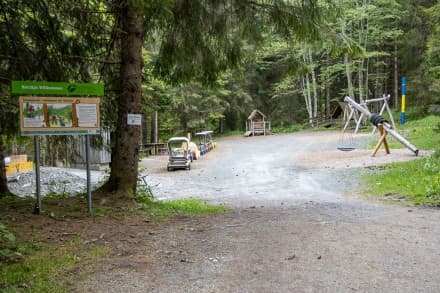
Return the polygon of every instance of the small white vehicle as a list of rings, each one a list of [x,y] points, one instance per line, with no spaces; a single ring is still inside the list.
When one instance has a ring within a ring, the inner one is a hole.
[[[215,147],[215,143],[213,143],[213,141],[212,137],[213,131],[208,130],[206,131],[197,132],[195,135],[199,139],[199,143],[198,145],[200,152],[201,155],[204,155],[210,151]]]
[[[189,142],[188,138],[184,137],[173,137],[168,140],[169,161],[167,166],[167,170],[170,171],[177,169],[183,169],[190,170],[191,166],[192,158],[192,154],[189,148]]]

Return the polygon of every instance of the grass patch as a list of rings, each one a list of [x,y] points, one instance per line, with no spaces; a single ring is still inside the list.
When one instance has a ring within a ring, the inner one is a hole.
[[[243,135],[245,131],[243,130],[230,130],[220,133],[214,133],[214,138],[219,138],[238,135]]]
[[[343,132],[342,131],[343,126],[340,121],[339,123],[335,123],[330,125],[324,126],[320,125],[311,129],[314,131],[339,131]],[[349,129],[350,131],[352,130],[350,129]]]
[[[62,245],[41,245],[41,243],[25,243],[14,240],[15,244],[19,247],[25,246],[29,248],[21,255],[21,259],[15,259],[2,263],[0,270],[0,291],[5,292],[68,292],[72,290],[73,286],[81,275],[74,273],[75,268],[81,267],[83,271],[86,264],[92,263],[92,261],[106,254],[108,249],[94,245],[84,246],[82,240],[77,238],[70,241]]]
[[[208,204],[197,199],[184,199],[180,200],[175,200],[163,202],[160,202],[164,209],[168,210],[174,213],[182,214],[188,216],[197,216],[202,215],[213,214],[226,211],[228,209],[224,206],[216,206]]]
[[[365,180],[368,186],[367,193],[377,195],[386,199],[397,200],[395,199],[410,201],[414,204],[432,206],[440,206],[440,150],[437,150],[432,156],[425,158],[408,162],[391,164],[383,170],[375,174],[366,175]]]
[[[37,241],[23,242],[18,240],[14,233],[4,224],[0,223],[0,263],[13,262],[17,262],[23,260],[25,256],[31,253],[40,249],[42,244]]]
[[[405,200],[417,205],[440,206],[440,131],[439,127],[440,123],[440,117],[431,115],[420,119],[407,122],[404,126],[400,126],[399,132],[407,138],[412,144],[421,149],[436,149],[435,153],[429,157],[408,162],[394,163],[387,166],[381,171],[366,176],[365,180],[368,186],[366,192],[370,194],[374,194],[386,199],[395,200]],[[404,147],[403,145],[394,140],[390,140],[390,148]]]
[[[289,133],[296,132],[300,131],[304,129],[304,126],[300,124],[295,124],[293,125],[289,125],[273,127],[272,129],[272,133]]]
[[[228,209],[224,206],[218,206],[212,205],[197,199],[183,199],[167,201],[157,201],[149,194],[141,190],[136,194],[136,201],[141,205],[142,209],[147,215],[151,219],[154,221],[160,221],[169,219],[175,216],[187,216],[192,217],[196,216],[213,214],[226,211]]]
[[[401,125],[397,127],[397,131],[415,146],[420,149],[433,149],[437,148],[440,144],[440,132],[439,128],[440,122],[440,116],[431,115],[418,120],[412,121],[408,121],[405,125]],[[396,140],[394,139],[389,139],[390,147],[393,148],[404,148],[405,146]]]

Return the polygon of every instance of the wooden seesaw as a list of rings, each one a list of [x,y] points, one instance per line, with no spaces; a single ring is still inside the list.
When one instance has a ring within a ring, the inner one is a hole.
[[[357,103],[352,99],[347,96],[343,99],[347,103],[352,107],[356,109],[363,114],[370,118],[371,123],[378,128],[380,135],[379,141],[378,142],[372,153],[373,158],[375,156],[382,144],[383,144],[388,155],[390,152],[389,147],[385,137],[389,134],[395,138],[395,139],[404,145],[409,149],[418,157],[419,150],[407,140],[391,127],[387,120],[380,115],[376,114],[372,114],[369,110]]]

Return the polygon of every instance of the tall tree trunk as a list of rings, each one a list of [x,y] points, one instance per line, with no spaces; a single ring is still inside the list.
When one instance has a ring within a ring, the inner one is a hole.
[[[127,114],[142,114],[141,110],[142,56],[143,32],[143,15],[141,9],[136,8],[137,0],[127,0],[122,2],[124,6],[121,10],[122,33],[121,34],[121,93],[118,100],[118,121],[115,133],[115,141],[112,153],[111,171],[109,180],[103,188],[108,191],[112,191],[124,196],[132,197],[136,189],[138,170],[139,146],[139,126],[127,125]]]
[[[359,96],[359,101],[362,103],[364,100],[364,80],[363,69],[365,61],[364,58],[361,58],[358,73],[358,78]]]
[[[380,78],[380,70],[379,61],[380,63],[379,57],[376,57],[376,72],[375,89],[375,94],[374,98],[377,98],[381,96],[380,89],[379,90]]]
[[[310,90],[308,88],[309,81],[308,80],[308,74],[307,76],[302,78],[301,81],[301,86],[303,94],[305,100],[306,108],[308,115],[309,119],[309,123],[312,124],[312,120],[313,114],[312,110]]]
[[[3,139],[1,133],[2,133],[1,122],[0,120],[0,198],[4,196],[9,195],[10,193],[7,182],[6,169],[5,163],[4,160],[4,154]]]
[[[330,82],[328,76],[327,74],[325,77],[325,93],[326,91],[325,100],[325,112],[327,117],[331,117],[329,116],[333,113],[331,113],[330,102]]]
[[[309,78],[309,74],[307,73],[302,79],[302,86],[307,110],[309,118],[309,123],[312,127],[313,122],[312,117],[313,119],[313,106],[311,96],[310,83]],[[305,65],[307,65],[307,61],[306,52],[304,52],[303,55],[303,61]]]
[[[46,147],[48,155],[47,158],[47,163],[46,161],[45,165],[50,166],[54,166],[54,160],[53,162],[54,157],[53,144],[51,143],[51,139],[48,135],[46,138]]]
[[[366,67],[365,74],[366,72],[365,81],[365,98],[368,99],[369,99],[369,60],[370,62],[369,58],[367,58],[366,63]]]
[[[369,3],[369,1],[363,0],[362,3],[362,15],[363,15],[360,21],[359,34],[359,44],[363,43],[363,47],[367,52],[368,36],[368,12],[367,7]],[[364,87],[364,74],[365,58],[361,58],[358,73],[359,98],[359,100],[361,103],[368,98],[364,98],[364,94],[368,95],[369,94],[365,92]]]
[[[365,68],[365,83],[364,89],[365,87],[364,93],[366,101],[367,100],[369,96],[369,58],[367,58]],[[369,18],[367,17],[365,26],[366,26],[365,30],[364,41],[364,47],[367,52],[368,39],[368,37],[369,27],[368,29],[369,23]],[[364,12],[368,11],[368,6],[370,3],[370,1],[366,1],[364,0]],[[366,59],[362,58],[362,67],[364,67],[365,60]]]
[[[393,105],[396,110],[398,106],[398,68],[397,49],[397,45],[395,41],[394,48],[394,101]]]
[[[348,89],[348,93],[351,98],[355,100],[355,96],[352,83],[352,77],[351,68],[350,64],[351,62],[347,54],[345,54],[344,57],[344,61],[346,69],[347,85]]]
[[[290,96],[290,95],[286,97],[286,101],[288,106],[288,112],[289,122],[290,124],[294,124],[295,123],[295,119],[293,103],[293,96]]]
[[[151,143],[158,143],[158,111],[154,111],[152,116],[151,127]]]
[[[347,53],[345,54],[344,55],[344,63],[346,71],[347,83],[348,95],[354,100],[356,100],[354,93],[352,82],[351,62],[351,61]],[[345,31],[345,19],[342,23],[342,27],[341,28],[343,37],[344,36],[346,36]]]
[[[318,116],[318,99],[317,86],[316,77],[314,69],[312,56],[310,48],[309,48],[308,52],[310,64],[312,66],[311,73],[312,80],[313,94],[313,116],[316,117]]]
[[[309,74],[306,74],[305,80],[306,84],[306,90],[308,105],[309,117],[312,118],[313,116],[313,107],[311,94],[310,81]]]
[[[219,133],[224,133],[224,118],[220,118],[219,121]]]

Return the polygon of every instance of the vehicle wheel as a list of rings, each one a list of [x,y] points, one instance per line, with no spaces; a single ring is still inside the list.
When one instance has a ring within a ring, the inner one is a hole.
[[[172,168],[171,167],[167,167],[167,171],[172,171]]]

